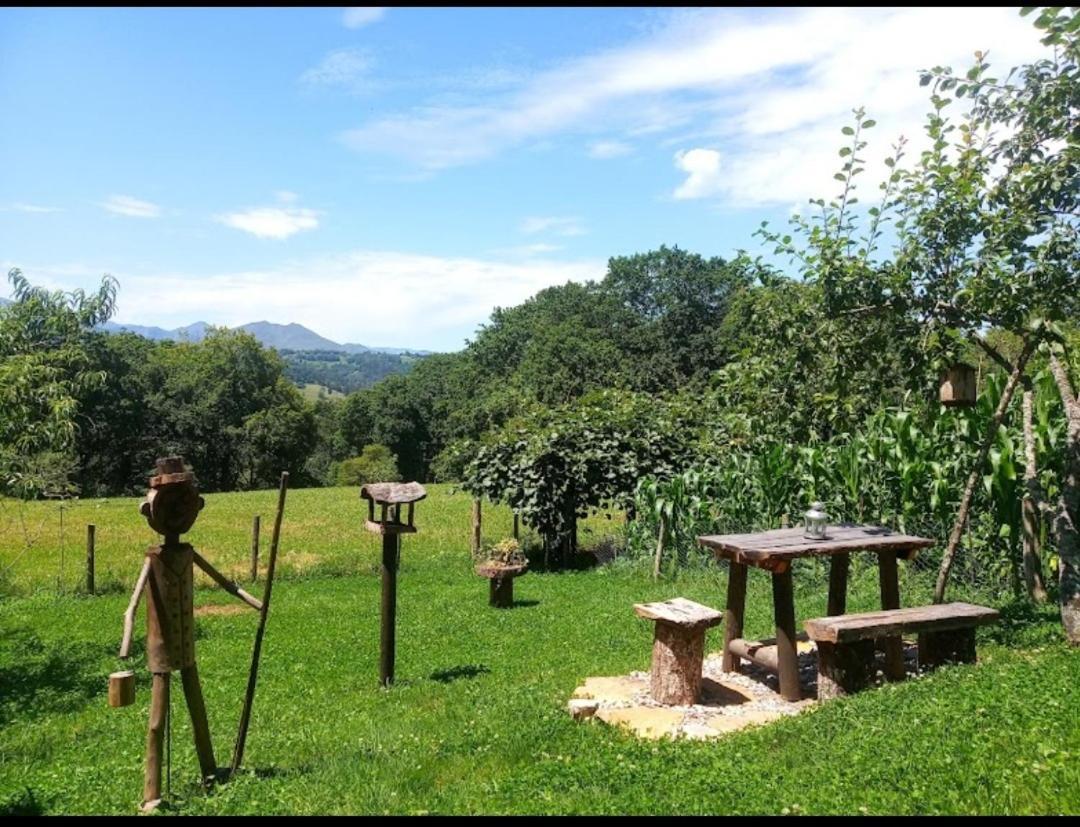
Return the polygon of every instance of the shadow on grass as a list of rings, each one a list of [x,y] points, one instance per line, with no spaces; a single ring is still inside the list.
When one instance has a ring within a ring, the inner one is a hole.
[[[517,600],[515,599],[512,604],[511,608],[522,608],[535,606],[540,604],[540,601],[536,600]]]
[[[7,629],[0,645],[0,725],[15,719],[33,718],[44,713],[71,711],[106,693],[106,679],[99,666],[100,654],[98,647],[87,644],[65,646],[55,641],[44,641],[30,628]]]
[[[464,678],[473,678],[483,674],[487,674],[491,670],[485,665],[481,664],[479,665],[470,665],[460,666],[434,672],[430,676],[431,679],[441,683],[449,683],[456,680]]]
[[[1063,639],[1059,607],[1054,600],[1041,605],[1035,604],[1025,598],[1019,598],[1002,605],[999,609],[1001,617],[999,622],[984,628],[983,632],[989,640],[1004,646],[1014,647],[1023,646],[1036,646],[1059,642]]]
[[[0,816],[35,816],[45,814],[45,805],[36,798],[33,789],[26,787],[21,790],[0,799]]]

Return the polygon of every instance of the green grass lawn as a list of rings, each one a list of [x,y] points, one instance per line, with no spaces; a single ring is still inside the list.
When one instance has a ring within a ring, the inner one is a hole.
[[[980,661],[836,701],[798,717],[710,742],[644,742],[598,723],[574,723],[565,712],[566,699],[583,677],[647,668],[652,630],[632,613],[631,603],[681,595],[720,607],[726,576],[721,569],[698,570],[658,583],[629,565],[560,574],[531,573],[516,583],[513,610],[488,608],[486,583],[472,573],[467,552],[468,498],[437,486],[416,513],[420,534],[405,537],[399,581],[397,683],[389,692],[378,688],[378,543],[362,531],[356,490],[290,491],[281,551],[287,574],[275,587],[243,774],[206,795],[195,787],[198,770],[177,678],[173,698],[172,811],[194,813],[1080,813],[1080,658],[1061,643],[1055,611],[1005,606],[1006,623],[979,632]],[[93,514],[103,537],[103,563],[118,586],[99,598],[55,594],[54,547],[36,549],[16,564],[20,594],[0,601],[0,812],[134,813],[140,798],[149,695],[140,611],[132,663],[139,678],[136,705],[112,710],[106,704],[106,676],[117,668],[122,613],[149,534],[130,499],[78,503],[70,525]],[[227,764],[235,735],[256,623],[255,612],[199,617],[197,651],[218,761]],[[213,561],[244,565],[251,513],[262,512],[268,537],[275,492],[211,496],[190,540]],[[796,578],[799,619],[824,613],[826,580],[811,566]],[[751,575],[747,633],[769,632],[771,603],[767,579]],[[873,570],[863,564],[854,568],[850,611],[873,608],[878,594]],[[905,570],[901,586],[905,606],[927,600],[924,576]],[[484,534],[495,540],[509,529],[509,514],[491,508]],[[203,588],[196,605],[235,603],[218,589]],[[11,560],[19,545],[4,533],[0,560]],[[710,650],[722,640],[719,629],[710,632]]]

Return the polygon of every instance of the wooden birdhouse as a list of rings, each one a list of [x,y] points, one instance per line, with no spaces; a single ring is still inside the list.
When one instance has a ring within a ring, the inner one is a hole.
[[[956,363],[941,373],[939,393],[940,404],[950,407],[971,407],[975,405],[977,396],[976,387],[976,375],[975,368],[965,363]]]
[[[373,483],[362,486],[360,492],[361,497],[368,500],[368,515],[365,526],[371,532],[382,535],[388,534],[415,533],[416,529],[413,524],[414,514],[414,504],[426,497],[426,491],[423,486],[415,482],[407,483]],[[401,519],[401,505],[407,505],[407,513],[406,522]],[[380,508],[376,516],[376,506]]]

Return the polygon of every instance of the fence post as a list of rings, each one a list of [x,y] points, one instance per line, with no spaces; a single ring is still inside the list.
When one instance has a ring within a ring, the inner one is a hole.
[[[473,500],[472,517],[472,532],[471,543],[472,553],[474,557],[479,556],[481,548],[481,524],[482,520],[481,501],[480,497]]]
[[[94,524],[87,524],[86,552],[86,587],[89,594],[94,596],[95,592],[95,531],[96,529]]]
[[[250,576],[252,582],[256,582],[258,575],[259,542],[260,528],[260,515],[255,515],[253,521],[251,555],[251,569]]]

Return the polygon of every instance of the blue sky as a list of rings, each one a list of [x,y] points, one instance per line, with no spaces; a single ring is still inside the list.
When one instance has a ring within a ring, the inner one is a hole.
[[[509,9],[319,8],[315,9],[2,9],[0,17],[0,265],[21,267],[33,282],[66,289],[91,286],[107,271],[121,279],[119,321],[171,327],[199,320],[231,325],[260,320],[298,322],[338,341],[457,350],[496,305],[514,305],[548,284],[602,277],[607,258],[674,244],[703,254],[730,256],[739,248],[765,252],[751,234],[763,219],[779,225],[809,197],[832,195],[841,128],[859,104],[878,120],[863,199],[874,193],[874,164],[901,132],[917,144],[926,99],[916,71],[940,63],[966,68],[975,49],[985,49],[1000,70],[1042,54],[1035,31],[1014,9]]]

